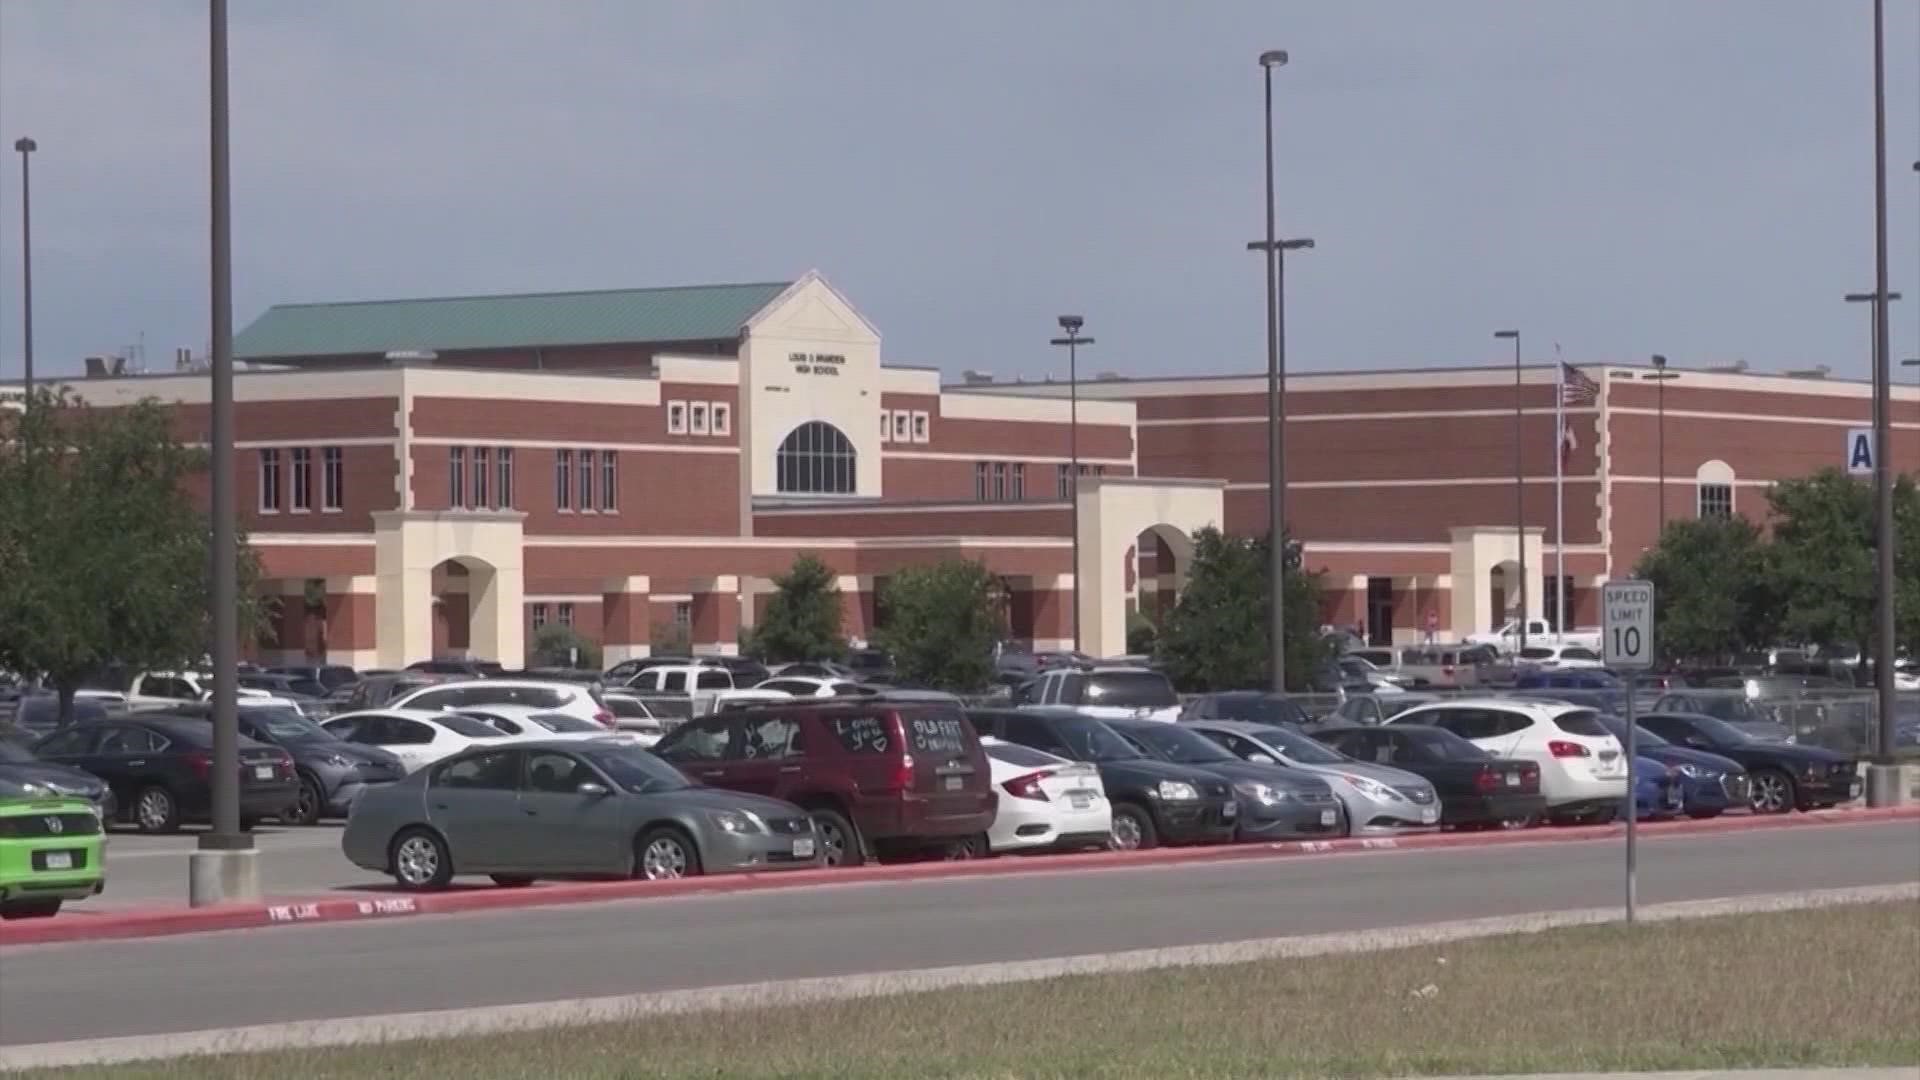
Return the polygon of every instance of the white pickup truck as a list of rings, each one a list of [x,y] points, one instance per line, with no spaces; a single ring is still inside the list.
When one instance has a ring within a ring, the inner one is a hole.
[[[1601,631],[1597,629],[1579,629],[1556,631],[1545,620],[1529,619],[1526,623],[1526,637],[1529,642],[1534,642],[1584,646],[1598,653],[1602,648]],[[1520,646],[1520,621],[1511,620],[1495,631],[1470,635],[1466,640],[1468,645],[1490,645],[1503,654],[1512,655]]]

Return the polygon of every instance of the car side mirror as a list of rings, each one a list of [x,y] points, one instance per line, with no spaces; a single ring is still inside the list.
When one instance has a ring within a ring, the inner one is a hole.
[[[610,790],[605,786],[595,782],[583,782],[577,786],[576,791],[581,796],[591,798],[600,798],[610,795]]]
[[[1276,764],[1275,760],[1272,756],[1262,753],[1250,754],[1247,760],[1254,763],[1267,764]]]

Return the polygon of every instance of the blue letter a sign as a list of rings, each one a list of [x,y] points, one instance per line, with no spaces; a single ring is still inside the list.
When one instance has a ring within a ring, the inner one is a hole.
[[[1848,430],[1846,452],[1846,470],[1851,474],[1873,473],[1874,469],[1873,457],[1874,445],[1873,430],[1866,428],[1857,428]]]

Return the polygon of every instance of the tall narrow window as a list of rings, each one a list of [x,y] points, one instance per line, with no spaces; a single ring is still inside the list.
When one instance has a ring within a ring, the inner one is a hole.
[[[711,433],[716,436],[724,436],[729,435],[731,431],[729,404],[716,402],[711,405]]]
[[[453,508],[461,508],[466,505],[465,494],[465,482],[466,476],[464,447],[450,447],[449,452],[449,506]]]
[[[828,494],[851,494],[857,491],[856,474],[856,452],[850,440],[836,427],[821,421],[809,421],[796,428],[783,440],[776,452],[776,490],[785,493]]]
[[[513,463],[514,450],[510,447],[501,447],[496,450],[497,481],[496,494],[500,508],[509,510],[514,506]]]
[[[617,459],[616,452],[612,450],[603,450],[600,455],[601,467],[601,494],[600,509],[604,512],[616,512],[618,503],[617,490]]]
[[[1073,499],[1073,478],[1070,464],[1063,463],[1056,466],[1056,498],[1063,500]]]
[[[974,484],[976,501],[983,502],[987,501],[989,496],[989,464],[985,462],[976,462],[974,468]]]
[[[566,627],[572,627],[574,623],[574,604],[570,602],[561,602],[557,604],[558,620],[559,624]]]
[[[298,447],[291,450],[291,484],[292,492],[291,509],[296,512],[306,512],[312,509],[312,479],[311,452],[309,448]]]
[[[1006,462],[995,462],[993,466],[993,482],[992,499],[996,502],[1006,501],[1008,496],[1008,467]]]
[[[564,512],[571,508],[572,476],[572,450],[559,448],[556,452],[555,493],[557,510]]]
[[[694,402],[690,404],[689,419],[689,430],[692,435],[709,435],[709,408],[707,402]]]
[[[548,609],[546,603],[533,603],[531,607],[531,624],[534,630],[538,630],[546,625],[548,621]]]
[[[259,479],[259,504],[261,512],[276,513],[281,509],[281,494],[280,457],[278,449],[268,448],[259,451],[260,474]]]
[[[343,451],[341,447],[323,447],[322,456],[322,510],[337,511],[343,509],[343,490],[344,482]]]
[[[1721,460],[1711,460],[1702,464],[1696,471],[1696,510],[1698,518],[1730,518],[1734,511],[1734,489],[1735,475],[1731,466]]]
[[[1025,463],[1014,463],[1011,467],[1011,474],[1010,497],[1013,501],[1024,501],[1026,497],[1025,492]]]
[[[582,512],[590,512],[594,511],[595,453],[592,449],[582,449],[578,452],[578,468],[579,495],[577,508]]]
[[[473,460],[472,507],[479,509],[489,508],[488,497],[491,464],[488,447],[474,447],[472,451]]]

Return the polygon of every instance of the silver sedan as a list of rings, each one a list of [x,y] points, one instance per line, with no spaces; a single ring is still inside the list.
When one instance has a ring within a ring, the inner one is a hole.
[[[353,805],[342,839],[343,854],[359,867],[391,874],[404,889],[425,890],[445,887],[456,874],[486,874],[502,886],[524,885],[538,878],[635,877],[658,880],[712,873],[778,870],[817,866],[820,848],[810,817],[798,807],[771,798],[698,786],[671,765],[634,746],[596,742],[528,741],[477,747],[417,771],[399,783],[367,793]]]
[[[1226,721],[1201,721],[1188,724],[1246,760],[1277,763],[1313,772],[1327,781],[1346,808],[1351,836],[1438,828],[1441,806],[1432,782],[1411,772],[1349,758],[1306,736],[1284,728],[1248,722]]]

